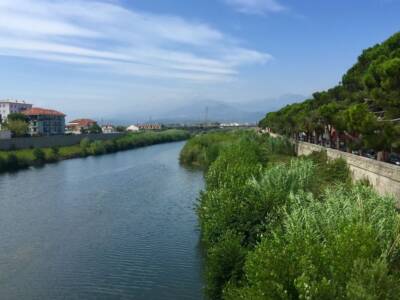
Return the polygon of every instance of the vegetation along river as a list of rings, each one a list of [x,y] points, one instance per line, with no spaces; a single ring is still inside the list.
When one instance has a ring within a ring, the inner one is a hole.
[[[187,170],[179,166],[178,158],[183,142],[148,147],[109,155],[64,161],[60,163],[0,176],[0,299],[156,299],[202,299],[202,263],[197,224],[194,208],[199,191],[203,186],[202,173]]]

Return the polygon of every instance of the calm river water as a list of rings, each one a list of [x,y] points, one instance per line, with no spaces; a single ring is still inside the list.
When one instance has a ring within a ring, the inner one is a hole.
[[[171,143],[103,156],[71,160],[43,167],[0,176],[0,299],[132,299],[136,300],[179,299],[202,299],[202,263],[196,218],[193,208],[199,191],[203,186],[202,173],[185,170],[178,165],[178,154],[184,143]]]

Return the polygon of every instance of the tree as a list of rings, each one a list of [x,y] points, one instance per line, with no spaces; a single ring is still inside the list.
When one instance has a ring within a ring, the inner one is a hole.
[[[276,112],[268,113],[260,123],[261,126],[266,126],[278,133],[292,136],[294,132],[305,132],[309,141],[313,133],[319,135],[322,127],[329,132],[331,145],[333,132],[349,133],[350,140],[369,145],[376,144],[377,149],[388,149],[395,143],[396,131],[388,124],[390,120],[400,118],[400,31],[384,42],[376,45],[363,51],[355,65],[348,70],[338,85],[326,91],[314,93],[312,98],[300,103],[288,105]],[[377,142],[384,143],[378,146]],[[365,138],[370,140],[361,141]]]
[[[324,105],[318,108],[318,112],[320,116],[321,120],[322,123],[326,131],[329,135],[329,140],[331,146],[333,143],[332,138],[336,123],[336,117],[338,114],[341,108],[337,103],[338,102],[331,102],[329,103]]]
[[[126,131],[126,127],[124,126],[117,126],[116,129],[117,132],[125,132]]]
[[[29,127],[27,122],[17,119],[16,120],[8,119],[6,123],[5,122],[4,127],[11,131],[14,137],[17,137],[26,136],[28,132],[28,129]]]
[[[29,122],[29,118],[25,115],[21,113],[12,113],[8,115],[7,120],[10,121],[23,121],[27,123]]]
[[[95,134],[102,133],[102,130],[100,126],[96,123],[94,124],[93,125],[89,127],[88,132],[92,134]]]
[[[43,164],[45,162],[46,158],[45,154],[43,150],[39,148],[35,148],[33,151],[33,154],[35,162],[39,164]]]

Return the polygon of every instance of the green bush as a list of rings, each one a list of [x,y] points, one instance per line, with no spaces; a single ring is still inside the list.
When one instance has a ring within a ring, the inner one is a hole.
[[[106,150],[105,143],[101,141],[95,141],[90,144],[88,151],[91,155],[101,155],[106,153]]]
[[[9,154],[8,154],[6,159],[5,161],[6,169],[4,170],[9,171],[14,171],[18,169],[20,165],[19,166],[19,161],[17,156],[15,154],[11,153]]]
[[[7,168],[7,163],[6,159],[1,156],[0,157],[0,172],[3,171],[5,171]]]
[[[180,154],[180,162],[184,165],[198,167],[207,170],[210,166],[224,150],[241,141],[249,144],[258,145],[254,149],[257,153],[260,163],[265,164],[268,156],[273,155],[294,156],[294,146],[290,143],[288,139],[284,138],[277,139],[259,135],[256,132],[248,130],[236,130],[238,131],[220,132],[213,132],[205,134],[200,134],[193,137],[186,143]]]
[[[208,282],[206,289],[206,293],[210,299],[216,299],[221,298],[222,291],[227,282],[232,281],[238,281],[242,276],[244,263],[247,250],[242,245],[241,237],[230,231],[229,231],[224,234],[219,243],[216,244],[209,249],[208,253],[206,269],[206,275]]]
[[[243,271],[243,260],[247,252],[253,248],[259,240],[260,236],[266,232],[266,224],[276,222],[277,217],[290,194],[299,190],[306,188],[314,174],[314,164],[309,160],[295,160],[288,165],[280,164],[272,168],[265,169],[266,162],[273,151],[282,151],[277,148],[273,150],[267,148],[264,140],[249,134],[248,136],[240,135],[237,141],[229,146],[222,149],[214,163],[212,163],[206,174],[206,191],[201,194],[197,210],[202,232],[202,240],[207,250],[206,273],[207,286],[206,290],[209,297],[213,299],[220,298],[223,288],[228,284],[234,284],[242,279]]]
[[[60,147],[56,146],[53,146],[51,149],[52,155],[54,155],[54,157],[58,157],[60,152]]]
[[[32,153],[34,158],[34,162],[38,164],[42,164],[46,161],[46,157],[45,153],[42,149],[38,148],[34,148]]]
[[[212,299],[395,299],[399,295],[400,223],[392,199],[378,196],[369,187],[352,185],[349,170],[344,160],[328,160],[326,153],[314,153],[307,157],[293,158],[293,146],[284,139],[255,136],[250,133],[229,133],[231,139],[223,144],[217,140],[217,147],[212,145],[213,138],[204,135],[190,140],[181,159],[208,164],[206,156],[214,156],[213,161],[206,169],[206,189],[201,193],[197,209],[206,256],[206,293]]]
[[[395,212],[393,199],[379,196],[369,188],[358,186],[351,189],[342,187],[326,191],[322,201],[317,201],[309,194],[300,193],[291,197],[293,209],[286,214],[281,226],[277,226],[270,235],[264,237],[255,250],[248,255],[245,268],[246,282],[242,287],[230,287],[225,294],[225,299],[397,299],[400,292],[398,262],[400,252],[399,243],[399,215]]]

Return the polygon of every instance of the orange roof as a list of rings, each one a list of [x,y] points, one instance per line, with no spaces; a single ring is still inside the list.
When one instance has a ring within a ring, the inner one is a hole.
[[[64,116],[66,115],[62,113],[54,110],[39,108],[32,108],[21,112],[24,114],[28,116],[46,115],[57,116]]]
[[[98,122],[95,121],[90,119],[76,119],[78,120],[74,120],[70,122],[69,123],[68,125],[80,126],[84,127],[86,126],[90,126]]]

